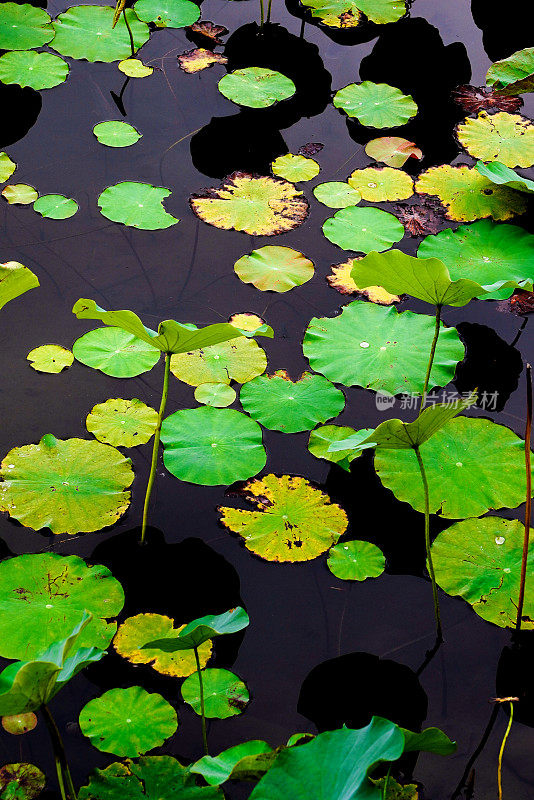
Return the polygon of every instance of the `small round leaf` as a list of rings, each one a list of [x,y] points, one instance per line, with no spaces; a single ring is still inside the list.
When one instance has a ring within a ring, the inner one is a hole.
[[[105,121],[94,126],[93,131],[94,135],[101,144],[111,147],[126,147],[134,144],[143,136],[134,127],[124,122],[118,121]]]
[[[38,193],[34,187],[24,184],[13,184],[5,187],[2,192],[2,196],[6,199],[9,204],[13,204],[28,205],[34,203],[38,197]]]
[[[16,163],[12,161],[6,152],[0,152],[0,183],[6,182],[16,169]]]
[[[246,685],[236,674],[224,669],[209,669],[202,670],[205,706],[205,717],[210,718],[224,719],[241,714],[250,700]],[[181,692],[184,702],[188,703],[199,716],[201,712],[200,701],[200,687],[198,673],[196,672],[183,681]]]
[[[262,108],[267,107],[292,96],[296,90],[295,83],[279,72],[261,67],[246,67],[225,75],[219,82],[218,86],[219,90],[226,98],[239,105],[255,108]]]
[[[109,399],[103,403],[95,405],[87,417],[86,422],[87,430],[91,433],[101,442],[118,447],[133,447],[148,442],[156,430],[158,419],[158,412],[136,398],[131,400],[117,399]]]
[[[411,197],[414,191],[413,180],[408,174],[401,170],[390,167],[376,168],[370,167],[368,168],[355,170],[348,179],[348,184],[361,195],[364,200],[375,202],[401,200]]]
[[[314,160],[301,155],[295,155],[290,153],[275,159],[271,166],[273,174],[292,182],[309,181],[318,175],[320,171],[320,165]]]
[[[76,201],[68,198],[62,195],[45,195],[40,197],[34,202],[33,209],[42,216],[46,218],[60,220],[66,219],[71,217],[77,212],[79,207]]]
[[[54,31],[50,23],[51,19],[47,12],[30,4],[22,3],[6,2],[8,3],[0,3],[0,49],[9,50],[24,51],[42,46],[49,42],[54,36]]]
[[[58,374],[63,370],[71,366],[74,359],[72,352],[59,345],[44,345],[31,350],[28,354],[27,359],[36,371],[54,374]]]
[[[364,541],[350,541],[337,544],[330,549],[327,564],[331,572],[337,577],[343,580],[362,581],[368,578],[374,578],[382,574],[385,568],[385,559],[381,550],[374,544]]]
[[[242,282],[252,284],[261,291],[274,291],[282,293],[303,284],[312,278],[314,273],[314,266],[312,261],[307,258],[301,253],[291,248],[279,246],[264,246],[238,259],[234,266],[234,270]]]
[[[195,399],[201,404],[221,408],[231,405],[236,400],[236,393],[233,388],[224,383],[205,383],[196,387],[194,394]]]
[[[35,729],[37,725],[37,716],[32,712],[23,713],[2,717],[2,726],[4,730],[12,735],[22,735]]]
[[[153,68],[145,65],[141,60],[134,58],[129,58],[119,62],[118,69],[124,74],[131,78],[142,78],[150,76],[154,70]]]
[[[177,218],[166,212],[163,206],[163,200],[171,194],[171,190],[143,183],[131,182],[122,182],[105,189],[98,198],[98,205],[103,216],[115,222],[121,223],[127,226],[145,230],[165,229],[179,222]]]
[[[152,369],[160,358],[160,351],[138,338],[120,328],[107,327],[93,330],[79,338],[73,345],[73,353],[76,359],[87,366],[97,369],[107,375],[120,378],[134,377]]]
[[[313,190],[314,195],[319,202],[331,208],[339,209],[348,207],[358,205],[362,198],[361,194],[345,182],[339,182],[333,181],[317,185]]]
[[[417,106],[410,95],[405,95],[398,89],[387,84],[365,81],[359,84],[351,84],[340,90],[335,95],[333,101],[334,106],[343,110],[350,117],[355,117],[364,125],[377,128],[396,127],[404,124],[417,114]]]

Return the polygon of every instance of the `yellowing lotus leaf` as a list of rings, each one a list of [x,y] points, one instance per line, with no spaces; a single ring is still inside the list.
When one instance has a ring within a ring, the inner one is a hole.
[[[178,56],[178,62],[180,67],[184,72],[192,74],[211,67],[215,64],[226,64],[229,59],[219,53],[215,53],[205,48],[197,48],[185,52]]]
[[[234,265],[234,270],[241,281],[252,284],[261,291],[273,291],[283,293],[303,284],[312,278],[314,274],[314,263],[300,252],[288,247],[267,245],[241,257]]]
[[[402,167],[409,158],[415,158],[421,160],[423,156],[421,149],[417,147],[415,143],[407,140],[401,137],[379,137],[369,141],[365,147],[365,151],[368,156],[391,167]]]
[[[531,167],[534,163],[534,125],[531,120],[516,114],[500,112],[491,115],[483,110],[476,119],[468,118],[457,127],[457,136],[460,143],[470,155],[485,162],[492,161],[498,161],[509,167]]]
[[[404,171],[390,167],[378,168],[370,167],[368,168],[355,170],[348,179],[349,186],[358,191],[363,199],[372,202],[379,202],[405,199],[413,195],[413,179]]]
[[[351,272],[355,262],[361,258],[351,258],[340,264],[331,266],[332,273],[325,278],[331,287],[337,289],[340,293],[350,295],[360,295],[367,298],[371,302],[383,305],[390,305],[400,301],[400,297],[394,294],[389,293],[382,286],[371,286],[361,289],[357,286],[351,275]]]
[[[320,165],[313,159],[301,155],[289,153],[275,159],[271,165],[273,174],[292,182],[296,182],[309,181],[318,175],[320,171]]]
[[[186,353],[174,354],[171,358],[170,368],[175,377],[187,384],[197,386],[207,383],[220,383],[229,384],[232,379],[240,383],[246,383],[265,371],[267,364],[265,352],[254,340],[242,336],[222,343]]]
[[[153,68],[145,65],[138,59],[130,58],[119,62],[118,69],[124,74],[131,78],[145,78],[153,73]]]
[[[242,330],[249,331],[254,331],[265,324],[265,321],[260,317],[250,312],[241,312],[232,315],[227,322]]]
[[[136,398],[130,400],[118,399],[109,399],[102,403],[95,405],[87,417],[86,422],[87,430],[91,433],[101,442],[115,446],[132,447],[143,444],[149,441],[156,429],[158,421],[158,414],[155,410]]]
[[[44,345],[33,349],[28,353],[27,358],[31,365],[36,371],[54,374],[58,374],[63,370],[71,366],[74,360],[74,355],[70,350],[58,345]]]

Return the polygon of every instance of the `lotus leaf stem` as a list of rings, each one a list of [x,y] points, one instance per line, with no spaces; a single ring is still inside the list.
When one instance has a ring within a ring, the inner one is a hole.
[[[443,641],[443,637],[438,594],[431,552],[430,533],[430,529],[429,490],[426,472],[419,448],[417,445],[414,449],[417,459],[421,475],[423,485],[425,504],[425,545],[428,569],[431,580],[436,623],[437,641],[439,642]]]
[[[272,0],[268,0],[268,3],[266,21],[268,23],[270,23],[271,14]]]
[[[47,729],[49,733],[53,749],[59,786],[61,794],[62,800],[77,800],[77,797],[72,780],[62,739],[54,719],[47,705],[43,704],[41,708]]]
[[[205,711],[204,690],[201,666],[199,658],[198,647],[194,647],[195,658],[197,667],[197,671],[199,682],[200,705],[201,713],[202,736],[203,742],[204,754],[209,755],[208,745],[207,741],[206,722]]]
[[[132,57],[135,57],[136,52],[133,35],[126,15],[126,10],[127,9],[123,8],[123,16],[128,32],[130,40],[131,49],[131,53]]]
[[[497,776],[498,784],[498,800],[502,800],[503,795],[502,792],[502,762],[505,746],[512,726],[513,720],[513,703],[510,699],[510,714],[508,723],[502,742],[499,753],[498,760],[498,772]]]
[[[440,330],[442,304],[436,304],[435,326],[434,335],[431,347],[426,375],[423,390],[419,414],[423,411],[425,406],[433,363]]]
[[[145,495],[142,521],[141,544],[145,544],[146,531],[150,498],[153,486],[155,480],[160,440],[161,428],[167,401],[170,370],[171,353],[165,353],[164,377],[161,401],[158,416],[158,421],[154,436],[151,465],[149,477]]]
[[[531,516],[531,499],[532,491],[531,468],[531,440],[532,418],[532,374],[531,365],[527,364],[526,370],[527,394],[527,413],[524,448],[525,452],[526,482],[526,495],[524,535],[519,595],[517,608],[516,631],[520,631],[521,627],[523,608],[525,595],[525,591],[529,545]]]
[[[260,0],[260,29],[264,30],[263,29],[264,23],[265,22],[264,15],[264,0]]]

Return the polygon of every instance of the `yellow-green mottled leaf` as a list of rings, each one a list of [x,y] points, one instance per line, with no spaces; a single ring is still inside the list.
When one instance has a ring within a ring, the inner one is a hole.
[[[13,204],[28,205],[35,202],[38,197],[38,193],[34,187],[24,184],[15,184],[11,185],[7,185],[2,191],[2,195],[9,204]]]
[[[59,345],[44,345],[31,350],[28,354],[27,359],[35,371],[57,374],[66,368],[70,367],[74,361],[74,357],[71,351]]]
[[[17,165],[10,158],[6,152],[0,152],[0,182],[4,182],[8,180],[15,170]]]
[[[86,422],[87,430],[91,433],[101,442],[118,447],[133,447],[148,442],[156,430],[158,419],[158,412],[141,401],[135,398],[131,400],[117,399],[108,399],[103,403],[95,405],[87,417]]]
[[[295,155],[290,153],[275,159],[271,166],[273,174],[292,182],[305,181],[309,181],[318,175],[320,171],[320,166],[314,159],[308,158],[302,155]]]
[[[316,186],[313,191],[314,195],[319,202],[331,208],[345,208],[353,205],[357,205],[362,199],[361,194],[354,189],[345,182],[332,181],[323,183]]]
[[[45,786],[46,781],[45,774],[37,767],[32,764],[26,763],[13,763],[7,764],[0,768],[0,800],[34,800],[39,797]]]
[[[503,112],[492,114],[482,111],[476,119],[468,118],[458,126],[457,131],[458,140],[470,155],[483,161],[498,161],[509,167],[530,167],[534,162],[534,126],[530,120],[520,115]]]
[[[241,383],[246,383],[265,371],[267,364],[265,351],[257,344],[255,340],[244,337],[239,337],[228,341],[186,353],[174,354],[171,358],[171,370],[174,376],[186,383],[193,386],[209,383],[218,383],[229,384],[231,380]]]
[[[348,184],[359,193],[364,200],[375,202],[401,200],[412,196],[414,188],[412,178],[406,173],[401,170],[390,167],[376,168],[370,167],[368,168],[355,170],[348,179]]]
[[[18,262],[11,261],[0,265],[0,310],[10,301],[14,299],[28,291],[39,286],[39,281],[36,275],[26,267]]]
[[[314,273],[314,266],[312,261],[299,252],[291,248],[279,246],[264,246],[238,259],[234,266],[234,270],[242,282],[252,284],[261,291],[268,291],[285,292],[310,280]]]
[[[143,78],[151,75],[154,71],[152,67],[146,66],[140,59],[130,58],[119,62],[118,69],[124,74],[131,78]]]
[[[12,735],[22,735],[36,728],[37,724],[37,718],[34,712],[28,712],[26,713],[16,714],[2,717],[2,726],[4,730]]]

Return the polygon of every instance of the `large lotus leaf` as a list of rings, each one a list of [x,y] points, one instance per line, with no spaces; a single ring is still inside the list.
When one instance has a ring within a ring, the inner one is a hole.
[[[99,143],[111,147],[126,147],[135,144],[142,136],[133,125],[120,121],[111,120],[99,123],[93,127],[93,132]]]
[[[171,194],[170,190],[163,187],[156,187],[149,184],[126,181],[106,188],[100,195],[98,199],[98,205],[103,216],[115,222],[121,223],[127,226],[145,230],[155,230],[167,228],[177,223],[179,219],[166,212],[162,204],[163,200]]]
[[[13,204],[28,205],[35,202],[38,197],[38,193],[34,187],[26,184],[13,184],[5,187],[2,191],[2,195],[11,206]]]
[[[118,688],[110,690],[86,704],[80,713],[79,720],[80,729],[97,749],[123,757],[135,757],[163,744],[176,731],[178,724],[176,713],[172,707],[160,694],[148,692],[141,687],[135,686],[124,689]]]
[[[79,647],[95,647],[105,651],[115,632],[116,625],[106,621],[120,613],[124,603],[124,593],[120,584],[105,566],[87,566],[83,560],[76,556],[65,556],[49,553],[27,554],[4,560],[0,565],[0,655],[12,659],[29,660],[40,656],[49,646],[51,642],[58,642],[71,635],[86,610],[93,616],[76,641]]]
[[[148,442],[156,430],[158,419],[158,414],[155,410],[136,398],[128,400],[118,398],[107,400],[103,403],[95,405],[87,417],[86,422],[87,430],[91,433],[101,442],[115,446],[131,447]]]
[[[384,83],[377,84],[370,81],[365,81],[359,84],[353,83],[336,92],[333,101],[334,106],[343,110],[350,117],[357,118],[363,125],[378,128],[394,127],[402,125],[417,114],[417,106],[410,95],[404,95],[399,89]]]
[[[244,775],[259,778],[270,766],[274,758],[278,755],[267,742],[260,740],[250,740],[227,749],[215,757],[207,755],[195,762],[190,768],[192,773],[200,774],[209,785],[219,785],[228,780],[245,780]]]
[[[333,425],[320,426],[311,432],[308,447],[309,451],[315,456],[335,463],[350,473],[350,463],[361,454],[361,449],[357,449],[353,443],[366,440],[374,429],[363,429],[357,432],[353,428]],[[330,449],[333,444],[343,442],[348,439],[351,445],[344,449],[336,450]]]
[[[51,19],[47,12],[30,4],[8,2],[0,4],[0,49],[22,51],[43,46],[54,38],[54,31],[50,23]]]
[[[77,212],[79,207],[76,201],[63,195],[51,194],[41,196],[33,203],[33,210],[42,216],[49,219],[63,220],[71,217]]]
[[[224,669],[204,669],[202,673],[206,717],[223,719],[238,715],[243,711],[250,699],[246,685],[236,674]],[[184,681],[181,688],[182,699],[190,705],[197,714],[201,713],[199,674],[195,672]]]
[[[523,214],[526,209],[526,200],[519,192],[505,186],[498,186],[482,175],[475,167],[442,165],[436,167],[432,167],[420,175],[416,182],[415,188],[417,193],[438,196],[447,211],[447,218],[458,221],[469,221],[489,217],[498,220],[506,220],[517,214]]]
[[[528,118],[504,112],[492,114],[482,111],[477,118],[468,118],[457,127],[457,136],[460,143],[473,157],[486,161],[499,161],[510,167],[528,167],[534,164],[534,126]]]
[[[5,84],[17,84],[23,87],[29,87],[36,90],[52,88],[64,82],[69,72],[69,68],[65,61],[57,56],[45,52],[23,51],[16,51],[7,53],[0,57],[0,81]]]
[[[139,19],[145,22],[152,22],[159,28],[180,28],[188,26],[197,21],[200,16],[200,11],[199,6],[189,0],[137,0],[134,7],[135,12]]]
[[[292,182],[305,181],[311,180],[319,174],[320,170],[320,166],[314,159],[299,155],[289,153],[275,159],[271,166],[273,174]]]
[[[234,388],[225,383],[204,383],[195,388],[194,396],[199,404],[212,406],[218,408],[223,408],[232,404],[236,398],[236,393]]]
[[[0,768],[0,800],[35,800],[41,793],[45,786],[46,779],[44,773],[37,767],[28,763],[14,763],[7,764]]]
[[[72,352],[58,345],[44,345],[33,349],[28,353],[27,358],[32,368],[39,372],[54,374],[58,374],[72,365],[74,358]]]
[[[381,137],[369,141],[365,147],[365,151],[368,156],[391,167],[401,168],[410,157],[421,160],[423,156],[422,151],[412,142],[400,137]]]
[[[507,58],[493,63],[488,70],[486,76],[487,85],[501,96],[511,96],[533,91],[534,87],[534,48],[525,48],[514,53]]]
[[[87,333],[78,339],[73,346],[73,353],[77,360],[85,365],[111,376],[121,378],[133,377],[146,372],[153,368],[160,358],[160,352],[150,344],[119,328],[111,327],[96,329]]]
[[[435,324],[432,317],[407,311],[400,313],[392,306],[386,307],[355,300],[343,308],[340,316],[332,318],[312,318],[304,336],[303,351],[314,370],[323,374],[333,382],[393,393],[422,393]],[[445,327],[442,323],[430,379],[430,386],[445,386],[453,377],[457,363],[464,358],[464,347],[455,329]]]
[[[457,519],[478,516],[491,509],[514,508],[524,501],[526,492],[524,461],[524,442],[507,428],[482,418],[457,417],[446,424],[421,446],[420,450],[427,475],[430,498],[430,512]],[[378,449],[375,456],[375,469],[385,487],[392,490],[398,499],[407,502],[418,511],[424,512],[424,493],[416,453],[407,449]]]
[[[256,422],[238,411],[205,406],[193,409],[180,410],[164,419],[161,431],[161,440],[164,446],[164,464],[171,473],[181,480],[203,485],[228,485],[239,480],[245,480],[256,474],[266,465],[266,454],[263,446],[261,428]]]
[[[420,259],[440,259],[447,267],[452,280],[457,281],[463,278],[482,284],[488,292],[482,296],[486,299],[499,299],[508,297],[512,294],[513,288],[498,288],[504,286],[513,284],[532,291],[534,278],[534,237],[522,228],[507,224],[496,224],[489,220],[481,220],[470,225],[461,225],[456,230],[448,229],[427,237],[422,241],[417,254]]]
[[[406,9],[404,1],[390,0],[301,0],[304,6],[311,9],[312,18],[318,18],[321,23],[329,27],[346,28],[356,27],[362,20],[362,12],[370,21],[380,24],[398,21],[405,13]]]
[[[495,184],[508,186],[513,189],[531,194],[534,193],[534,181],[524,177],[505,165],[497,161],[486,164],[478,160],[475,166],[478,172]]]
[[[482,519],[468,519],[454,524],[437,536],[432,546],[432,553],[437,583],[450,595],[459,595],[470,604],[479,616],[501,627],[515,627],[520,583],[524,530],[524,526],[516,520],[508,520],[497,517],[489,516]],[[522,627],[534,630],[534,589],[527,577],[522,620]],[[531,575],[534,567],[534,550],[531,530],[526,574]]]
[[[330,181],[318,185],[313,189],[313,193],[317,200],[328,207],[339,209],[356,205],[360,202],[362,198],[361,194],[354,189],[346,182]]]
[[[148,41],[150,33],[148,25],[140,21],[132,9],[125,9],[117,24],[113,28],[114,8],[107,6],[81,5],[70,8],[65,12],[60,14],[53,23],[55,34],[52,47],[61,54],[76,59],[84,59],[91,62],[111,62],[126,59],[131,53],[131,46],[126,18],[132,34],[136,51]]]
[[[220,92],[228,99],[239,105],[254,108],[262,108],[270,106],[277,102],[291,97],[297,91],[294,82],[279,72],[264,67],[246,67],[227,74],[219,82],[218,87]]]
[[[36,275],[30,269],[17,262],[11,261],[0,265],[0,310],[10,301],[30,290],[39,286],[39,281]]]
[[[385,570],[385,558],[381,550],[375,545],[369,542],[355,540],[337,544],[330,549],[326,565],[335,576],[343,580],[362,581],[368,578],[379,577]]]
[[[337,505],[332,503],[326,495],[303,478],[284,475],[280,477],[270,474],[261,479],[251,481],[244,487],[242,494],[257,510],[253,511],[220,506],[221,521],[229,530],[242,536],[248,549],[268,561],[288,562],[306,561],[317,557],[331,547],[346,530],[348,523],[346,512]]]
[[[261,291],[273,291],[283,293],[310,280],[314,273],[314,266],[312,261],[307,258],[301,253],[291,248],[279,246],[264,246],[251,252],[250,254],[242,256],[234,265],[234,270],[242,282],[252,284]]]
[[[114,448],[97,442],[74,438],[66,440],[57,439],[51,434],[46,434],[38,444],[25,445],[11,450],[4,459],[0,468],[1,487],[0,508],[23,525],[38,530],[49,528],[54,533],[77,534],[81,532],[95,531],[114,524],[126,511],[130,503],[130,492],[126,491],[134,479],[131,461]]]
[[[306,372],[294,383],[283,369],[271,375],[257,377],[243,387],[240,394],[240,402],[247,413],[268,429],[291,433],[312,429],[319,423],[337,416],[344,409],[345,401],[344,394],[322,375],[315,375]]]
[[[254,236],[273,236],[292,230],[304,222],[309,212],[309,205],[302,193],[292,184],[281,179],[261,176],[255,176],[241,172],[236,172],[226,178],[220,187],[206,189],[203,193],[191,195],[190,205],[194,213],[205,222],[221,229],[242,231]]]
[[[326,279],[330,286],[331,286],[341,293],[348,295],[360,295],[365,297],[371,302],[383,305],[389,305],[400,302],[400,296],[387,292],[383,287],[378,285],[362,288],[357,285],[352,277],[352,269],[354,265],[361,257],[356,258],[350,258],[345,262],[331,266],[332,272]]]
[[[197,670],[195,655],[190,648],[179,651],[170,650],[160,645],[169,643],[170,647],[176,640],[177,635],[183,630],[185,625],[175,629],[173,620],[167,616],[151,613],[144,613],[128,618],[121,624],[113,641],[114,647],[119,654],[134,664],[149,664],[158,672],[176,677],[187,677]],[[201,668],[205,667],[211,655],[211,644],[206,638],[199,648],[199,656]]]
[[[406,199],[412,196],[414,189],[413,178],[402,170],[386,166],[381,168],[370,167],[363,169],[358,169],[353,172],[348,179],[348,184],[359,193],[364,200],[375,202],[390,201]]]
[[[435,727],[423,729],[421,732],[415,732],[402,728],[401,729],[405,739],[404,752],[427,752],[442,755],[449,755],[455,752],[457,745],[442,731]]]
[[[15,162],[13,162],[6,152],[0,152],[0,182],[4,182],[8,180],[15,170],[17,166]]]
[[[168,636],[164,639],[148,642],[149,646],[160,649],[167,653],[193,649],[218,636],[232,634],[240,631],[249,625],[249,618],[247,612],[240,606],[218,615],[207,615],[189,622],[178,631],[173,631],[173,636]]]
[[[246,383],[265,371],[267,364],[267,360],[265,352],[254,340],[240,337],[222,343],[184,353],[176,354],[171,357],[171,371],[176,378],[192,386],[198,386],[208,383],[229,384],[232,379],[240,383]]]
[[[350,206],[339,210],[333,217],[326,220],[323,225],[323,231],[326,238],[343,249],[367,253],[373,250],[384,251],[403,238],[404,234],[404,227],[395,216],[383,210],[367,207]]]

